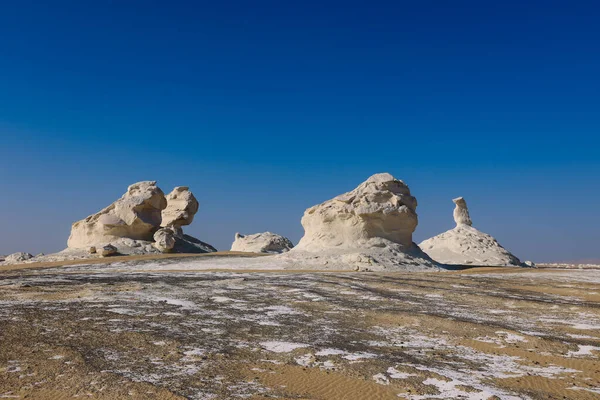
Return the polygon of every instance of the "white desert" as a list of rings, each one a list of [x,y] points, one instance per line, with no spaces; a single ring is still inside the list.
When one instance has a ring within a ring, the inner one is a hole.
[[[90,398],[107,399],[313,399],[317,400],[378,399],[449,399],[494,400],[599,399],[600,395],[600,269],[566,269],[558,264],[519,269],[521,262],[489,235],[475,229],[464,198],[454,199],[456,228],[416,245],[412,237],[418,226],[417,201],[407,184],[387,173],[374,174],[354,189],[307,209],[301,219],[304,235],[296,246],[285,236],[269,232],[236,235],[230,251],[217,252],[215,248],[184,233],[201,207],[189,188],[181,185],[166,195],[153,180],[132,184],[120,199],[73,225],[67,248],[59,253],[35,256],[21,252],[6,257],[0,268],[0,397],[42,399]]]

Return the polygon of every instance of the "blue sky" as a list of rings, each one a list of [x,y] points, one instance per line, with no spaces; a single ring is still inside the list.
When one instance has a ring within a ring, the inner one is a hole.
[[[235,232],[250,233],[269,230],[289,236],[295,243],[302,235],[300,219],[304,209],[351,189],[375,172],[390,172],[407,183],[418,200],[420,223],[415,234],[416,242],[453,227],[451,197],[465,196],[476,227],[493,235],[520,258],[540,261],[600,258],[600,158],[598,149],[600,142],[600,6],[591,2],[483,2],[479,1],[301,2],[264,1],[246,2],[45,2],[19,1],[0,5],[0,131],[3,152],[0,161],[0,253],[54,251],[64,248],[71,223],[101,209],[122,194],[131,182],[156,179],[165,192],[177,185],[189,185],[202,205],[189,233],[224,250],[230,245]]]

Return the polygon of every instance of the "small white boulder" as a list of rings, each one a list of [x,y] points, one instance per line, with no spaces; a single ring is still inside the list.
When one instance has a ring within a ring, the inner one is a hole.
[[[291,241],[287,238],[280,235],[269,232],[263,232],[265,233],[260,233],[248,235],[243,235],[236,233],[235,238],[230,251],[261,253],[269,253],[274,254],[287,252],[294,247]]]

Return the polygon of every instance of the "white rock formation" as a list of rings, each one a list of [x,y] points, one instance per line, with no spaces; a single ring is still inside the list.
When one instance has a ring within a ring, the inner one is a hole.
[[[238,233],[235,234],[235,240],[232,245],[231,251],[262,253],[283,253],[289,251],[294,247],[291,241],[287,238],[280,235],[269,232],[263,232],[265,233],[260,233],[248,235],[242,235]]]
[[[172,229],[168,228],[160,228],[154,235],[154,241],[153,246],[157,249],[162,252],[170,252],[175,246],[176,240],[175,233]]]
[[[164,252],[186,252],[195,253],[216,252],[215,248],[197,239],[183,233],[182,226],[191,224],[198,209],[198,202],[187,187],[176,187],[167,197],[154,181],[146,181],[131,185],[123,196],[112,204],[99,212],[73,224],[67,250],[51,256],[80,258],[82,254],[94,254],[89,250],[95,246],[101,254],[101,248],[108,244],[115,246],[119,254],[140,254]]]
[[[6,256],[4,259],[4,263],[7,264],[14,264],[23,262],[33,258],[34,256],[31,254],[23,252],[18,252]]]
[[[70,236],[67,243],[69,248],[82,248],[111,242],[121,238],[126,238],[138,240],[152,241],[154,234],[162,222],[161,211],[167,207],[167,202],[161,189],[157,187],[155,181],[144,181],[129,186],[127,191],[121,198],[99,212],[73,224]]]
[[[423,270],[439,267],[412,242],[412,235],[418,223],[416,211],[417,203],[406,184],[386,172],[372,176],[353,190],[306,210],[301,222],[305,230],[305,234],[296,247],[284,255],[278,256],[290,262],[296,263],[298,268],[317,266],[328,269],[385,270]]]
[[[459,197],[452,200],[456,205],[453,213],[454,219],[458,227],[460,225],[465,225],[472,226],[472,221],[470,217],[466,203],[463,197]]]
[[[188,187],[181,186],[176,188],[166,196],[167,206],[162,212],[162,220],[161,227],[173,226],[179,228],[185,225],[190,225],[193,221],[194,216],[197,212],[199,208],[199,204],[197,200],[189,189]]]
[[[418,246],[433,259],[441,263],[453,265],[496,266],[522,266],[520,260],[500,245],[495,238],[472,227],[472,223],[465,200],[461,197],[453,200],[456,205],[454,212],[456,227],[441,234],[421,242]]]

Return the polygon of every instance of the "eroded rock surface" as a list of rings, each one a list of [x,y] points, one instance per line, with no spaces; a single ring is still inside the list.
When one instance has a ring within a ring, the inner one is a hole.
[[[171,229],[167,228],[160,228],[154,235],[154,241],[153,246],[157,249],[162,252],[170,252],[174,248],[176,240],[175,236],[175,232]]]
[[[70,236],[67,243],[69,248],[83,248],[105,243],[122,238],[138,240],[152,241],[154,234],[162,222],[161,212],[167,207],[167,201],[162,190],[157,186],[155,181],[143,181],[129,186],[127,191],[121,198],[99,212],[73,224]]]
[[[31,254],[24,252],[18,252],[6,256],[4,259],[4,263],[7,264],[13,264],[22,262],[33,258],[34,256]]]
[[[419,270],[439,267],[412,242],[412,235],[418,223],[416,210],[417,202],[404,182],[387,173],[381,173],[372,176],[353,190],[306,210],[301,221],[306,233],[296,247],[286,254],[287,259],[297,261],[299,266],[310,264],[316,264],[328,268],[346,268],[350,265],[356,269],[381,270],[397,268]]]
[[[457,225],[465,225],[472,226],[472,220],[471,220],[466,202],[463,197],[459,197],[452,200],[456,206],[453,213],[454,219]]]
[[[235,239],[230,250],[232,251],[263,253],[283,253],[289,251],[294,247],[291,241],[287,238],[280,235],[269,232],[263,232],[265,233],[260,233],[248,235],[243,235],[236,232]]]
[[[521,261],[498,243],[496,239],[490,235],[480,231],[473,227],[465,200],[461,197],[452,200],[456,205],[453,216],[457,227],[422,242],[418,246],[432,258],[441,263],[455,265],[494,266],[522,266]]]
[[[199,203],[188,187],[182,186],[176,188],[166,196],[167,206],[162,212],[162,219],[161,226],[164,227],[171,226],[178,227],[189,225],[193,222],[193,219],[199,208]]]
[[[120,254],[141,254],[161,252],[185,252],[198,253],[213,252],[217,250],[210,245],[183,233],[182,226],[191,224],[199,206],[198,201],[187,187],[177,187],[166,196],[154,181],[145,181],[131,185],[122,197],[101,211],[73,224],[72,230],[68,242],[68,249],[45,258],[79,258],[83,255],[95,254],[89,248],[101,248],[109,244],[115,247]]]

